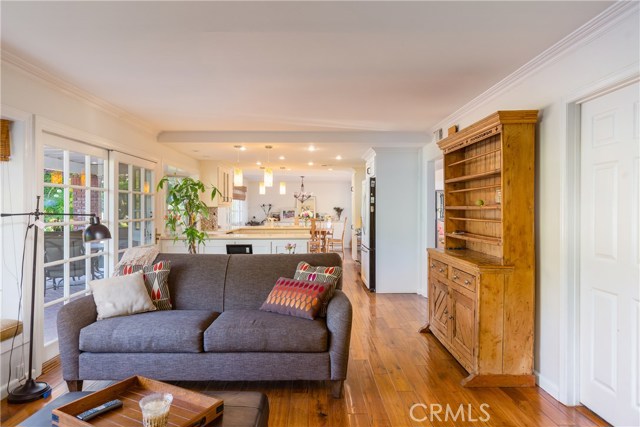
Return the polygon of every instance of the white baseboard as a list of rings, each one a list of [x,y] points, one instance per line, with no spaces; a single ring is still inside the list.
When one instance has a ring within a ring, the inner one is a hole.
[[[559,389],[558,385],[543,376],[538,372],[534,370],[534,374],[536,378],[536,382],[539,387],[549,394],[555,399],[559,401]]]

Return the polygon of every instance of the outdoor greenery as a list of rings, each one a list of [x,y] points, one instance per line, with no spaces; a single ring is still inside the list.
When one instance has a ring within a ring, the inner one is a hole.
[[[158,191],[167,186],[167,200],[168,212],[165,218],[166,222],[166,226],[171,232],[175,240],[179,239],[181,235],[185,237],[185,243],[188,247],[189,253],[193,254],[197,253],[198,245],[203,244],[206,237],[206,233],[198,229],[198,223],[201,218],[208,218],[209,211],[207,206],[200,198],[201,193],[206,193],[208,189],[201,181],[186,177],[176,181],[173,177],[165,176],[159,182],[157,186]],[[212,201],[220,191],[215,186],[210,187],[211,192],[210,197]]]

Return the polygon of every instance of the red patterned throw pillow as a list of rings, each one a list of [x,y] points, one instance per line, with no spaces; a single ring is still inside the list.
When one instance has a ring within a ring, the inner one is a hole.
[[[124,265],[118,268],[113,276],[122,276],[131,274],[142,270],[145,285],[153,303],[159,310],[172,310],[172,305],[169,292],[168,281],[171,266],[170,261],[161,261],[152,265]]]
[[[280,277],[277,281],[274,287],[261,307],[260,310],[314,320],[322,306],[331,286],[327,284],[310,282]]]
[[[318,283],[328,284],[330,288],[326,299],[318,315],[321,317],[326,317],[326,312],[328,304],[333,295],[338,281],[342,273],[342,268],[335,266],[326,267],[324,266],[312,266],[304,261],[302,261],[298,264],[294,279]]]

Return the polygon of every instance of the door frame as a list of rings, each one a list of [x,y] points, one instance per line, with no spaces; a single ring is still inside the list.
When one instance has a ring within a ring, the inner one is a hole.
[[[640,81],[640,75],[636,63],[568,94],[562,99],[563,109],[563,123],[566,130],[565,171],[561,188],[562,211],[561,250],[561,284],[560,307],[566,309],[561,314],[559,344],[559,369],[558,400],[567,405],[578,405],[580,401],[580,343],[579,339],[580,313],[580,217],[581,131],[581,104]]]

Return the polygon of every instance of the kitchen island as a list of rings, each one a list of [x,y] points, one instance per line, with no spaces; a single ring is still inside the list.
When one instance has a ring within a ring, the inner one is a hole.
[[[310,228],[299,226],[253,226],[236,228],[226,231],[219,231],[209,232],[205,244],[200,246],[199,253],[210,254],[227,254],[227,245],[251,245],[253,254],[277,254],[288,253],[284,246],[290,243],[296,245],[294,253],[307,253],[307,243],[310,237]],[[183,237],[177,240],[169,236],[160,237],[161,251],[165,253],[188,253]]]

